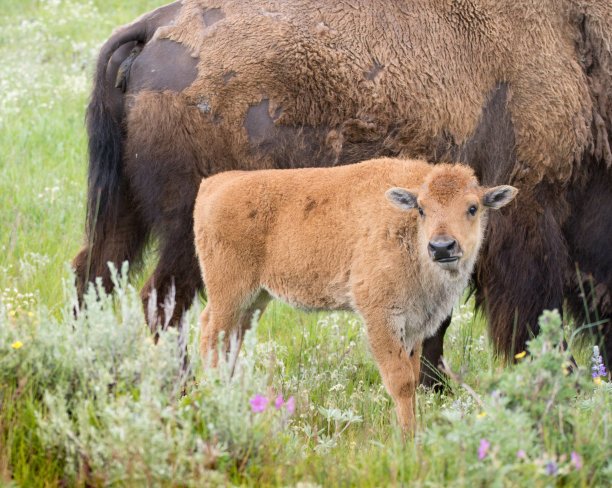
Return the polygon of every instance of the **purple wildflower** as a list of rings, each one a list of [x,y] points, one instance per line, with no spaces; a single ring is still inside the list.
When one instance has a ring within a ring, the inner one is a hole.
[[[484,438],[482,438],[478,449],[478,459],[481,460],[485,458],[487,454],[489,448],[491,443]]]
[[[580,455],[573,451],[571,453],[571,460],[572,464],[576,470],[580,470],[582,466],[582,463]]]
[[[558,473],[558,466],[556,462],[552,461],[551,461],[546,464],[546,474],[556,476]]]
[[[265,411],[268,400],[267,398],[259,394],[258,394],[251,398],[249,402],[252,406],[252,411],[255,412],[263,412]]]
[[[281,408],[282,407],[284,403],[283,398],[283,394],[281,393],[276,397],[275,402],[275,404],[274,405],[277,410]]]
[[[285,405],[287,409],[290,414],[293,414],[295,410],[295,403],[294,398],[292,395],[287,401],[285,404]]]
[[[599,352],[598,346],[593,346],[593,356],[590,358],[593,364],[592,368],[592,377],[595,378],[602,377],[606,377],[607,373],[602,357]]]
[[[523,449],[519,449],[517,453],[517,458],[522,459],[524,459],[526,457],[526,453]]]

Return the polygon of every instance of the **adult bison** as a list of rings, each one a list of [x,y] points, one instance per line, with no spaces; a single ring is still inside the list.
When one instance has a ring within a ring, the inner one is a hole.
[[[101,276],[106,287],[111,288],[107,261],[137,263],[150,236],[159,239],[159,263],[141,293],[146,307],[154,289],[160,317],[164,298],[174,289],[176,304],[171,320],[176,323],[202,285],[193,245],[192,212],[200,178],[224,170],[339,165],[379,156],[425,157],[431,161],[457,160],[471,164],[483,185],[511,184],[521,189],[515,202],[490,220],[491,231],[475,273],[477,303],[489,316],[491,335],[501,352],[521,351],[531,333],[537,332],[537,318],[542,309],[566,306],[579,320],[610,319],[612,312],[612,9],[609,0],[520,0],[509,2],[486,0],[294,0],[184,0],[160,8],[117,30],[102,48],[87,117],[89,137],[88,243],[74,259],[80,293],[94,276]],[[424,355],[435,365],[448,321],[424,348]],[[609,322],[599,328],[608,358],[612,357],[612,327]]]

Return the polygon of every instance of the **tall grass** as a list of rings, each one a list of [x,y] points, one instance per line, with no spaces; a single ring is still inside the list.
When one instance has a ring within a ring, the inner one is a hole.
[[[396,425],[393,408],[367,347],[360,318],[347,313],[305,314],[275,302],[267,309],[258,328],[249,333],[230,377],[231,362],[214,371],[203,367],[197,348],[199,302],[187,315],[183,331],[167,330],[155,346],[146,328],[136,290],[125,279],[125,273],[115,273],[119,291],[113,298],[91,289],[86,312],[74,315],[75,296],[68,264],[80,247],[83,236],[86,167],[84,115],[96,53],[113,28],[160,4],[152,1],[104,2],[3,0],[0,12],[0,248],[0,484],[20,486],[260,485],[345,486],[605,486],[612,478],[612,390],[608,381],[594,383],[589,373],[591,351],[576,351],[584,366],[569,372],[567,352],[559,350],[561,319],[555,313],[543,316],[542,334],[529,345],[531,353],[512,367],[499,364],[487,340],[484,320],[474,317],[471,303],[458,305],[445,343],[448,368],[453,372],[452,391],[443,395],[420,390],[417,400],[418,436],[406,440]],[[266,397],[265,411],[253,411],[252,399]],[[286,402],[293,396],[295,411]]]

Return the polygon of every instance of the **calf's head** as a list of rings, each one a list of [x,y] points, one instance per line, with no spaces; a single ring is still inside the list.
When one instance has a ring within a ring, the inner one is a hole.
[[[464,165],[439,164],[433,168],[419,189],[390,188],[386,193],[387,199],[395,206],[402,210],[418,212],[418,250],[424,259],[429,259],[448,272],[470,272],[475,262],[485,231],[487,220],[486,210],[500,208],[512,201],[518,190],[514,187],[505,185],[488,188],[479,186],[472,169]]]

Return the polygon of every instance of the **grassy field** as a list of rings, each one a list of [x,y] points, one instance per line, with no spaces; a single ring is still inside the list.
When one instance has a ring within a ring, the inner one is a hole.
[[[182,335],[173,329],[163,334],[156,347],[147,332],[136,290],[143,279],[128,284],[121,273],[116,274],[119,291],[114,298],[90,292],[88,314],[72,315],[75,300],[69,263],[82,244],[86,187],[86,140],[84,114],[97,51],[112,29],[161,4],[153,1],[2,0],[0,11],[0,359],[0,486],[370,486],[607,486],[612,480],[612,388],[607,378],[592,380],[590,348],[574,349],[582,368],[568,372],[567,354],[559,350],[562,317],[552,312],[542,318],[543,333],[530,344],[531,355],[520,358],[515,366],[503,367],[487,341],[485,321],[473,315],[471,303],[458,305],[446,340],[447,362],[456,377],[446,395],[420,390],[417,400],[418,435],[405,441],[396,423],[392,406],[366,345],[362,322],[350,313],[306,314],[274,302],[267,310],[258,329],[249,335],[231,378],[226,363],[217,370],[204,370],[197,352],[197,319],[202,303],[192,308]],[[269,399],[264,411],[255,411],[251,402],[258,394]],[[181,357],[186,342],[189,357]]]

